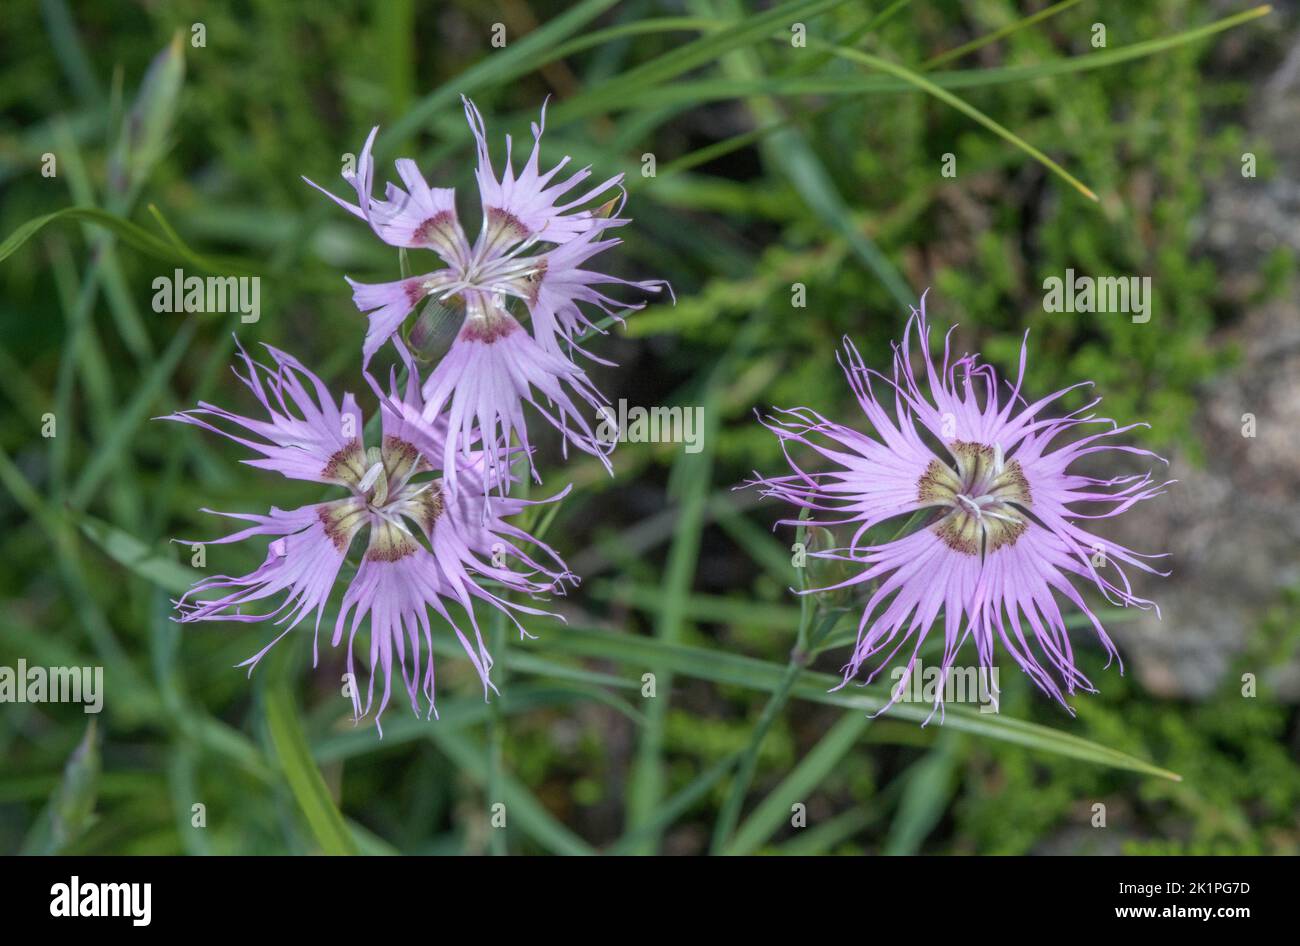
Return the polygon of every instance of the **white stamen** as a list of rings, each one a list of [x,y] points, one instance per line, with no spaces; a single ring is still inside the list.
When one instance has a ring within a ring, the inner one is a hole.
[[[372,488],[384,470],[384,464],[380,461],[374,463],[367,471],[364,475],[358,487],[359,491],[364,494]]]

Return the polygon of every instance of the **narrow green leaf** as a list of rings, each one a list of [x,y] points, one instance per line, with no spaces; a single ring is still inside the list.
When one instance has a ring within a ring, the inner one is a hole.
[[[264,705],[268,729],[283,773],[307,821],[323,852],[332,855],[350,855],[358,853],[357,846],[341,814],[331,798],[323,778],[312,757],[287,680],[280,679],[268,686],[264,696]]]
[[[792,686],[801,669],[799,663],[792,657],[784,672],[780,681],[769,697],[758,720],[755,724],[748,743],[739,760],[736,772],[715,823],[710,849],[711,853],[718,854],[723,852],[739,819],[742,807],[756,770],[758,754],[768,732],[788,700]],[[800,637],[804,636],[804,629],[801,625]]]
[[[659,613],[656,625],[657,644],[666,649],[681,637],[685,618],[685,604],[693,584],[708,505],[713,456],[718,435],[719,409],[723,387],[738,360],[748,353],[762,325],[755,319],[734,337],[725,355],[709,374],[700,396],[705,421],[700,452],[683,452],[673,466],[671,485],[676,490],[679,513],[673,542],[670,548],[663,581],[667,606]],[[633,829],[645,828],[654,818],[663,798],[666,781],[662,757],[665,721],[672,688],[672,668],[650,661],[643,665],[651,669],[657,681],[657,698],[650,702],[629,781],[628,794],[628,821]],[[657,836],[636,847],[639,852],[652,853],[657,847]]]
[[[715,61],[729,52],[763,40],[776,29],[788,29],[790,23],[811,18],[842,4],[846,0],[794,0],[738,22],[722,23],[716,35],[708,35],[684,44],[650,61],[635,67],[556,107],[551,118],[556,126],[615,107],[622,107],[621,99],[634,90],[646,90],[699,66]]]
[[[955,773],[957,758],[951,734],[945,733],[933,749],[912,765],[905,775],[898,809],[892,822],[885,842],[884,853],[888,855],[913,855],[919,851],[923,842],[947,810],[956,786]]]
[[[83,105],[98,106],[103,102],[104,94],[77,30],[75,22],[65,0],[41,0],[41,12],[52,50],[64,74]]]
[[[802,830],[777,848],[777,852],[783,855],[808,857],[826,854],[837,844],[841,843],[869,827],[878,820],[879,815],[876,811],[855,805],[825,821]]]
[[[543,26],[508,44],[506,48],[496,51],[424,97],[386,130],[376,144],[376,159],[390,154],[393,146],[419,130],[435,115],[462,94],[471,94],[480,88],[504,83],[535,68],[558,44],[614,5],[618,0],[583,0],[551,19]]]
[[[1180,33],[1139,42],[1084,55],[1051,60],[1040,64],[983,70],[968,70],[931,75],[936,82],[955,88],[1029,80],[1106,67],[1161,52],[1211,36],[1259,18],[1272,12],[1272,6],[1265,4]]]
[[[744,855],[752,853],[770,838],[782,824],[789,823],[792,805],[805,802],[872,723],[872,719],[864,714],[849,712],[837,721],[798,764],[756,807],[736,831],[733,839],[723,852],[728,855]]]
[[[200,256],[186,246],[174,244],[151,234],[132,222],[97,208],[73,206],[33,218],[18,226],[0,245],[0,261],[5,260],[49,224],[62,221],[84,221],[103,227],[137,250],[155,258],[175,263],[186,263],[209,273],[229,275],[256,275],[259,271],[241,260]]]
[[[912,85],[969,117],[1032,157],[1091,200],[1098,201],[1098,195],[1044,153],[970,104],[923,76],[907,68],[877,56],[852,49],[847,49],[818,41],[814,39],[811,44],[826,49],[837,56],[894,76]]]
[[[505,762],[506,718],[501,699],[497,698],[490,703],[485,763],[487,770],[485,782],[487,802],[490,806],[503,801],[503,782],[505,775]],[[507,654],[506,616],[504,610],[496,608],[489,619],[489,648],[501,661]],[[489,851],[496,856],[508,855],[508,824],[504,827],[489,832]],[[498,689],[508,686],[508,669],[503,662],[495,675]]]
[[[119,684],[138,698],[140,694],[151,693],[151,689],[135,668],[108,621],[90,585],[80,561],[76,544],[74,526],[66,516],[56,512],[35,490],[0,446],[0,481],[10,492],[18,503],[47,535],[58,560],[60,574],[73,598],[74,610],[100,658],[119,679]],[[124,701],[124,716],[131,717],[136,700]]]
[[[654,818],[639,828],[630,830],[605,852],[612,855],[630,854],[644,841],[657,836],[667,829],[708,793],[738,762],[741,753],[734,753],[715,763],[701,773],[674,795],[664,801]]]
[[[150,548],[139,540],[117,527],[89,515],[82,515],[76,520],[82,532],[112,559],[147,581],[169,592],[177,594],[182,593],[201,577],[201,573],[172,559],[161,552]]]
[[[686,617],[686,604],[696,570],[712,466],[712,449],[717,429],[717,409],[715,400],[707,397],[704,410],[707,419],[703,450],[694,454],[683,452],[674,467],[674,481],[682,487],[679,502],[680,515],[674,540],[670,548],[663,583],[664,608],[658,614],[656,634],[659,641],[670,643],[679,640]],[[661,760],[665,719],[671,687],[671,669],[652,663],[647,665],[656,676],[658,697],[650,703],[629,782],[628,807],[629,823],[636,828],[642,827],[652,820],[661,802],[666,781]],[[649,840],[638,849],[644,853],[652,853],[656,844]]]
[[[921,70],[929,70],[939,65],[959,58],[1014,33],[1058,14],[1078,4],[1081,0],[1063,0],[1053,5],[1028,16],[1019,19],[1007,25],[946,52],[937,55],[925,61],[921,66]]]
[[[740,655],[663,642],[649,638],[602,629],[557,625],[555,632],[544,635],[547,649],[639,666],[660,666],[697,679],[773,692],[778,688],[786,668],[778,664]],[[1137,757],[1065,732],[996,714],[983,714],[972,708],[961,706],[946,708],[945,728],[1075,759],[1179,781],[1182,777]],[[840,688],[839,677],[805,670],[792,687],[793,696],[809,701],[872,713],[884,707],[889,700],[887,690],[879,684],[864,688],[853,684]],[[930,706],[901,703],[891,707],[890,718],[923,723],[930,714]],[[525,646],[536,646],[535,642],[525,642]]]
[[[589,592],[592,600],[614,602],[659,615],[669,608],[680,607],[682,616],[690,621],[740,624],[788,631],[797,624],[800,614],[798,607],[717,595],[695,594],[683,594],[680,601],[672,601],[665,595],[663,587],[619,582],[602,581],[593,584]]]
[[[536,65],[544,65],[569,57],[575,53],[601,46],[614,40],[640,35],[670,32],[699,32],[712,29],[716,23],[712,19],[688,16],[672,16],[642,19],[591,32],[559,45],[549,51],[545,59],[540,60]]]
[[[554,853],[568,855],[589,855],[597,853],[592,847],[554,818],[527,788],[510,774],[503,774],[501,778],[501,790],[505,799],[507,824],[514,822],[540,845]],[[476,743],[459,731],[435,725],[427,728],[427,734],[452,761],[478,784],[485,785],[487,778],[486,754],[483,746]],[[483,814],[485,820],[491,816],[486,810]]]
[[[839,96],[910,92],[919,90],[914,83],[892,75],[847,76],[790,74],[764,77],[760,79],[712,78],[676,82],[668,86],[650,86],[628,90],[610,109],[654,108],[659,109],[696,105],[712,101],[750,97],[757,94]],[[945,89],[969,89],[1032,81],[1100,69],[1164,52],[1220,33],[1268,14],[1272,7],[1260,6],[1184,32],[1083,55],[1058,58],[1035,64],[927,73],[928,80]],[[844,47],[823,43],[819,46],[837,55],[849,50]],[[716,20],[707,28],[721,31],[730,25]],[[788,43],[787,35],[778,38]]]
[[[901,306],[908,307],[918,296],[902,277],[891,261],[853,220],[847,205],[821,160],[799,128],[786,126],[763,142],[763,154],[766,161],[780,168],[815,216],[844,239],[861,262],[880,282]],[[729,74],[746,79],[761,78],[763,71],[752,50],[740,49],[723,59],[723,67]],[[783,117],[773,100],[761,95],[752,101],[750,107],[762,125],[770,125]],[[740,14],[744,11],[733,3],[729,12]]]
[[[117,413],[114,425],[107,433],[78,478],[71,492],[70,505],[79,510],[86,508],[104,477],[114,469],[132,444],[153,400],[163,391],[194,336],[196,323],[189,319],[182,326],[166,349],[135,389],[129,402]]]
[[[319,763],[334,762],[353,758],[432,737],[429,729],[436,727],[461,730],[487,723],[492,713],[492,707],[480,695],[440,700],[436,721],[403,713],[385,719],[383,740],[378,740],[371,726],[361,726],[321,736],[313,744],[313,756]],[[618,700],[596,689],[547,682],[527,683],[518,680],[500,697],[505,715],[513,716],[541,709],[568,707],[583,701],[602,702],[640,722],[640,716],[626,700]],[[435,651],[451,652],[435,644]]]

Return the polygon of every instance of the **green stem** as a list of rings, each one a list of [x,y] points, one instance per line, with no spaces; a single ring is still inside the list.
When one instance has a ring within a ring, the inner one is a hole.
[[[767,701],[746,751],[741,758],[737,772],[716,823],[709,853],[718,854],[724,849],[739,819],[740,811],[756,770],[759,750],[772,724],[787,701],[794,683],[803,668],[800,648],[796,647],[792,652],[790,660],[776,689]]]
[[[506,630],[506,615],[497,609],[493,614],[489,631],[490,648],[495,666],[499,693],[491,700],[487,751],[488,760],[486,784],[487,804],[490,819],[494,805],[504,803],[503,780],[505,737],[505,716],[503,703],[505,690],[507,637]],[[502,856],[508,854],[507,827],[490,826],[489,831],[489,850],[493,855]]]
[[[784,672],[776,688],[767,700],[747,747],[740,758],[736,774],[715,824],[710,851],[714,854],[720,853],[725,847],[739,820],[741,809],[756,770],[759,752],[769,730],[790,696],[794,684],[810,657],[811,647],[816,645],[809,641],[810,628],[819,610],[813,596],[804,594],[801,599],[801,614],[795,642]],[[805,545],[807,537],[804,522],[808,517],[808,510],[802,510],[796,536],[797,543]],[[800,587],[807,589],[806,568],[800,570]]]

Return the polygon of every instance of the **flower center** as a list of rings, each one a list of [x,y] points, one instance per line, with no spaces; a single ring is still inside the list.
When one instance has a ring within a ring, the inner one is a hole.
[[[473,250],[443,255],[450,268],[411,285],[412,305],[425,296],[446,307],[454,307],[454,325],[463,325],[463,337],[481,342],[492,343],[513,333],[520,325],[508,309],[509,298],[517,298],[531,305],[536,303],[548,265],[547,255],[534,249],[543,241],[541,233],[532,233],[518,218],[504,211],[490,209],[485,213],[483,230]],[[427,342],[432,350],[442,343],[433,338],[440,330],[422,316],[410,338],[419,352]]]
[[[411,482],[412,476],[429,468],[413,444],[388,435],[381,446],[362,451],[359,441],[339,452],[346,458],[332,458],[330,467],[352,492],[352,497],[321,505],[320,517],[326,532],[337,548],[345,551],[358,531],[369,524],[370,536],[366,557],[370,560],[395,561],[418,551],[419,546],[406,520],[412,521],[428,532],[445,508],[441,480]]]
[[[425,293],[442,301],[461,295],[472,295],[474,291],[496,295],[508,295],[535,302],[538,286],[547,266],[546,256],[528,254],[539,243],[540,235],[530,233],[509,213],[485,218],[485,231],[472,253],[455,257],[450,272],[424,282],[421,287]]]
[[[917,483],[919,502],[947,510],[931,528],[951,549],[970,555],[988,554],[1004,546],[1013,545],[1028,526],[1028,519],[1022,508],[1031,505],[1030,487],[1017,460],[1004,458],[1000,447],[954,440],[948,447],[956,459],[956,471],[938,459],[933,459]]]

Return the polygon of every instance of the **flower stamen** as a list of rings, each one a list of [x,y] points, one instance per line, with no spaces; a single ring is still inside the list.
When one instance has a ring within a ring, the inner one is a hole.
[[[1000,444],[988,445],[954,440],[948,447],[956,461],[956,471],[940,460],[933,459],[917,483],[918,501],[949,510],[932,526],[935,532],[951,549],[970,555],[984,555],[1015,543],[1028,526],[1028,519],[1018,507],[1030,506],[1030,490],[1019,463],[1015,459],[1007,460]]]

